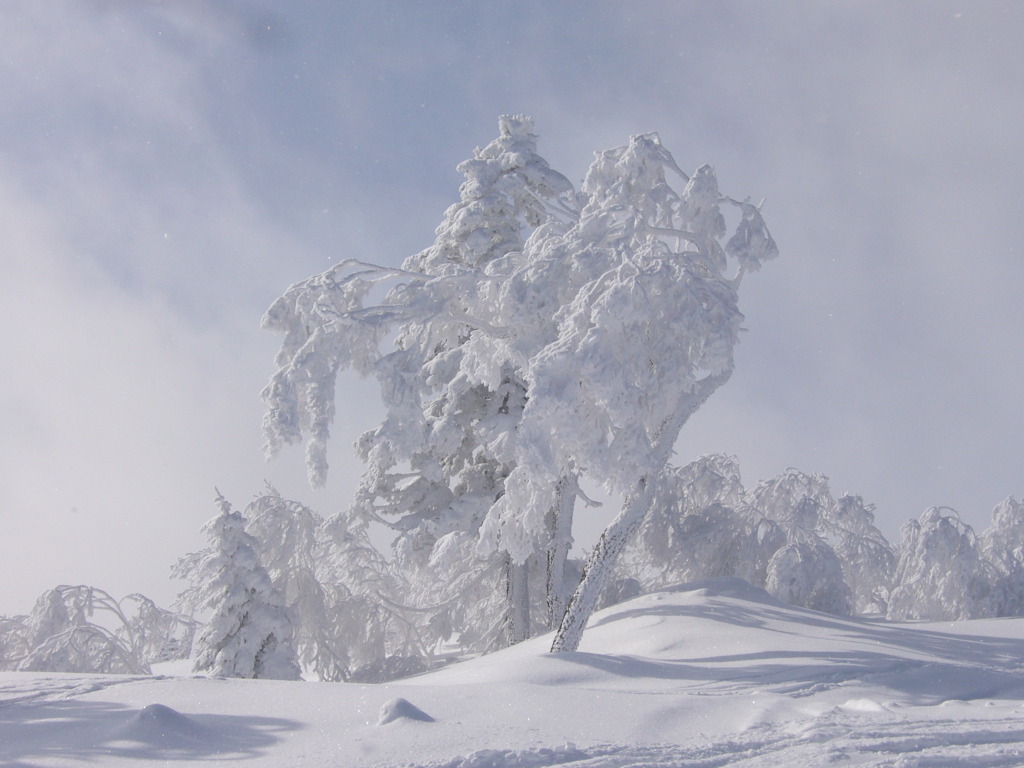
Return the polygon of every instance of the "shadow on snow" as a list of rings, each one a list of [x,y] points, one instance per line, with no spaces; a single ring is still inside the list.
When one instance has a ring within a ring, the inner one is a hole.
[[[295,721],[269,717],[182,713],[156,703],[140,710],[109,702],[69,700],[26,703],[12,702],[0,708],[0,763],[12,767],[34,765],[36,760],[57,759],[101,762],[110,757],[170,761],[232,760],[249,758],[264,753],[280,740],[282,734],[299,729],[301,725]]]

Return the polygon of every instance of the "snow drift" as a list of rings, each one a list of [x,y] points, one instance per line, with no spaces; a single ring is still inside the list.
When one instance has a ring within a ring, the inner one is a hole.
[[[992,619],[955,623],[898,624],[832,616],[786,605],[739,580],[713,579],[644,596],[595,614],[578,652],[548,654],[549,636],[397,683],[378,685],[211,679],[0,673],[0,763],[63,767],[89,761],[130,768],[168,760],[245,760],[244,765],[493,767],[532,766],[775,766],[844,764],[862,766],[1020,766],[1024,758],[1024,619]],[[405,709],[397,700],[412,702],[435,722],[418,722],[402,716],[381,727],[382,715]]]

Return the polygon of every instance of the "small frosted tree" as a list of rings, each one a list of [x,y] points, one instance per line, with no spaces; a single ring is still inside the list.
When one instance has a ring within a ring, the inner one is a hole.
[[[762,481],[748,494],[747,503],[765,516],[780,525],[790,539],[799,539],[813,536],[827,540],[833,538],[833,527],[831,523],[831,512],[835,504],[829,487],[828,478],[820,474],[810,475],[790,467],[778,476]]]
[[[993,509],[991,524],[982,535],[980,541],[982,556],[990,567],[994,577],[993,592],[993,609],[996,616],[1024,616],[1024,503],[1010,496]]]
[[[42,593],[27,620],[29,652],[20,661],[17,668],[21,671],[96,672],[123,674],[149,674],[149,667],[130,638],[125,643],[109,629],[90,620],[96,611],[108,611],[124,626],[125,620],[116,601],[105,592],[91,587],[79,586],[60,586]]]
[[[841,615],[851,614],[853,606],[853,595],[844,581],[841,563],[833,549],[820,539],[814,540],[795,541],[785,545],[775,552],[768,564],[765,583],[766,591],[787,603],[823,612]]]
[[[711,577],[738,577],[758,586],[764,586],[768,561],[773,553],[786,542],[777,525],[746,507],[744,503],[745,494],[736,459],[721,455],[706,455],[681,468],[668,468],[660,479],[650,509],[633,540],[627,545],[617,572],[621,577],[635,577],[646,591]]]
[[[325,523],[323,532],[327,542],[327,549],[320,571],[320,580],[329,595],[328,625],[335,642],[347,652],[350,664],[347,680],[359,679],[364,682],[380,682],[423,669],[433,649],[425,638],[419,620],[422,614],[409,610],[404,602],[409,592],[409,584],[372,544],[363,525],[344,516],[336,516]]]
[[[800,551],[786,554],[783,561],[788,565],[808,569],[808,573],[797,581],[818,582],[820,590],[824,588],[820,579],[830,580],[837,593],[830,598],[816,597],[811,603],[796,601],[805,608],[831,604],[830,613],[862,612],[885,613],[888,594],[896,564],[896,553],[874,524],[873,506],[865,504],[861,497],[847,494],[836,500],[831,493],[828,478],[820,474],[810,475],[791,468],[775,477],[761,482],[748,496],[747,503],[780,526],[789,544],[798,546]],[[765,588],[782,599],[789,599],[774,590],[781,585],[777,577]],[[833,566],[837,557],[842,571],[836,574]],[[797,594],[787,588],[787,594]]]
[[[265,568],[275,589],[289,610],[293,628],[293,641],[301,667],[317,679],[331,681],[344,679],[348,672],[350,657],[339,628],[334,626],[337,591],[322,583],[320,576],[325,567],[329,549],[322,531],[323,519],[303,504],[286,500],[273,488],[269,486],[246,507],[243,516],[247,519],[246,533],[251,536],[260,562]]]
[[[300,672],[292,642],[292,628],[290,619],[279,594],[273,587],[269,575],[259,562],[256,542],[245,530],[245,519],[242,514],[232,511],[229,503],[218,493],[220,514],[203,526],[212,548],[180,559],[172,571],[176,577],[190,579],[191,587],[184,592],[180,600],[184,606],[212,610],[212,615],[196,642],[195,671],[228,677],[298,680]]]
[[[991,586],[986,566],[980,556],[977,538],[972,528],[960,519],[954,509],[933,507],[924,512],[918,520],[912,520],[904,525],[895,582],[888,608],[888,619],[900,621],[916,619],[945,620],[971,619],[990,615],[992,611],[990,596]]]
[[[864,503],[860,496],[845,493],[836,502],[831,511],[832,546],[842,565],[843,575],[853,595],[855,614],[886,614],[889,596],[898,560],[896,551],[874,525],[874,505]]]

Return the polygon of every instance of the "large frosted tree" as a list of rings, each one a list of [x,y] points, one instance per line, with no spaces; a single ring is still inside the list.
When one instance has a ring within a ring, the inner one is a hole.
[[[433,246],[395,269],[348,261],[290,288],[268,311],[265,326],[285,333],[276,373],[264,393],[268,450],[308,437],[307,459],[313,484],[323,482],[337,371],[349,367],[380,380],[386,420],[358,443],[366,469],[350,515],[383,522],[398,530],[398,559],[421,572],[449,573],[457,566],[469,573],[461,595],[446,595],[447,602],[474,597],[472,588],[497,579],[505,585],[499,621],[504,642],[515,642],[542,628],[561,625],[555,649],[573,648],[618,553],[651,504],[655,478],[664,471],[681,426],[730,375],[742,316],[736,304],[741,277],[777,253],[757,206],[722,196],[710,165],[684,174],[654,133],[634,137],[626,146],[599,153],[578,193],[537,154],[530,120],[505,117],[498,138],[459,167],[465,175],[460,202],[448,209]],[[573,596],[565,581],[575,502],[584,477],[626,497],[621,515],[603,535]],[[478,631],[494,617],[494,601],[484,598],[473,621]]]

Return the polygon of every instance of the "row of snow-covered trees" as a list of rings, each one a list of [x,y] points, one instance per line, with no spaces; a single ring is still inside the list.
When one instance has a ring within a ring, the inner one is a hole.
[[[979,536],[952,509],[933,507],[903,527],[901,543],[893,547],[874,525],[873,507],[854,494],[834,498],[825,477],[792,470],[745,490],[734,458],[710,454],[681,469],[671,469],[660,479],[657,500],[617,566],[617,594],[635,593],[714,576],[737,576],[792,604],[836,614],[874,614],[898,621],[918,619],[951,620],[1024,614],[1024,505],[1010,496],[993,510],[991,526]]]
[[[872,615],[897,620],[950,620],[1024,614],[1024,505],[1011,497],[995,508],[991,525],[980,537],[950,509],[933,508],[906,524],[899,545],[890,544],[874,524],[873,507],[854,495],[833,496],[826,477],[789,470],[746,490],[735,458],[710,454],[657,477],[650,510],[624,550],[597,602],[604,606],[651,591],[713,577],[739,577],[788,603],[828,613]],[[207,526],[212,547],[181,559],[174,571],[194,584],[181,595],[182,609],[213,609],[214,617],[197,640],[197,670],[237,676],[297,676],[258,670],[252,654],[273,633],[282,646],[291,643],[293,657],[309,676],[325,680],[378,681],[419,672],[445,656],[484,652],[511,642],[502,628],[507,620],[506,574],[484,553],[470,549],[425,561],[385,556],[374,547],[362,526],[347,527],[343,515],[326,521],[302,504],[286,500],[268,485],[239,515],[222,502],[222,514]],[[529,607],[538,616],[544,615],[546,593],[534,584]],[[585,562],[569,558],[563,564],[566,580],[578,579]],[[540,620],[529,631],[536,635],[548,629]]]
[[[120,600],[95,587],[66,585],[47,590],[39,596],[30,614],[10,617],[0,616],[0,670],[149,674],[153,663],[189,658],[199,622],[188,616],[161,608],[144,595],[132,594]]]
[[[363,526],[346,527],[342,517],[327,520],[268,486],[240,514],[219,496],[220,513],[205,527],[211,545],[178,561],[172,572],[191,583],[179,596],[179,613],[163,610],[139,594],[118,600],[93,587],[61,586],[43,593],[29,616],[0,617],[0,669],[145,674],[152,663],[193,657],[196,671],[235,677],[311,678],[371,682],[409,675],[426,669],[444,656],[485,651],[509,641],[500,629],[507,613],[501,573],[486,556],[472,551],[426,564],[386,557],[372,545]],[[990,526],[979,536],[951,510],[934,507],[904,526],[901,543],[892,546],[874,525],[873,508],[852,494],[834,498],[826,477],[790,470],[745,490],[734,458],[711,454],[659,477],[650,512],[625,548],[598,602],[606,605],[661,588],[723,575],[742,578],[786,602],[824,612],[883,616],[893,620],[943,620],[1024,615],[1024,504],[1010,497],[995,508]],[[584,562],[566,558],[566,579],[578,578]],[[530,599],[540,615],[544,593],[538,588]]]
[[[386,419],[357,442],[365,470],[353,504],[330,524],[347,533],[382,524],[395,534],[388,577],[402,584],[402,599],[377,595],[425,647],[454,636],[464,649],[485,651],[554,629],[553,651],[574,650],[592,609],[608,595],[702,573],[733,571],[788,600],[836,612],[875,610],[896,617],[1004,612],[1013,601],[1011,582],[998,582],[996,560],[970,556],[980,547],[957,517],[933,510],[907,528],[902,558],[873,527],[870,510],[856,496],[832,500],[824,480],[790,472],[747,493],[721,457],[678,470],[668,460],[685,422],[730,376],[741,323],[737,294],[741,280],[778,252],[756,205],[721,195],[711,166],[684,173],[654,133],[635,136],[625,145],[599,153],[578,190],[538,155],[530,119],[503,116],[498,138],[458,167],[465,177],[458,202],[446,211],[433,245],[394,268],[351,259],[290,287],[267,312],[263,325],[284,335],[275,373],[264,392],[268,454],[305,439],[311,483],[326,481],[328,433],[335,414],[337,375],[346,368],[378,380]],[[569,559],[577,502],[590,503],[580,487],[597,485],[624,503],[581,567]],[[704,504],[699,493],[712,473],[726,493]],[[952,572],[943,572],[944,546],[964,556]],[[722,473],[699,467],[717,463]]]

